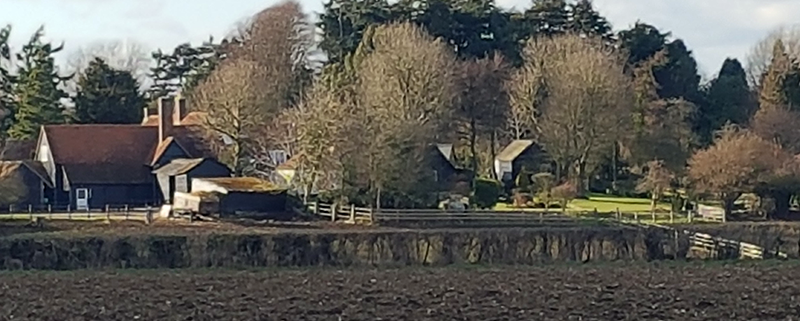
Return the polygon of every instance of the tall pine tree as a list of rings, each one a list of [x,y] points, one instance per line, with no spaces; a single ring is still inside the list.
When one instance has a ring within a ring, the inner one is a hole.
[[[75,122],[89,124],[95,123],[108,124],[126,124],[140,122],[142,109],[145,105],[144,97],[138,91],[139,84],[130,72],[112,69],[103,59],[97,58],[88,65],[88,67],[80,77],[78,81],[78,92],[75,98]]]
[[[568,30],[570,21],[570,15],[568,6],[566,0],[533,0],[532,7],[525,11],[525,16],[532,36],[533,35],[552,36],[564,33]]]
[[[760,109],[772,109],[787,108],[791,110],[800,110],[800,67],[797,62],[788,55],[782,40],[777,40],[773,49],[773,57],[770,65],[766,73],[762,78],[759,96],[759,105]]]
[[[56,124],[64,123],[66,119],[61,100],[70,97],[59,86],[71,77],[61,77],[55,65],[53,55],[63,49],[63,45],[55,47],[51,44],[41,41],[45,30],[41,26],[22,49],[21,53],[17,54],[17,59],[21,62],[17,74],[18,79],[13,91],[16,101],[13,106],[14,116],[14,123],[9,129],[9,135],[16,139],[30,139],[37,136],[41,125]]]
[[[570,5],[570,18],[568,24],[568,30],[587,36],[596,36],[601,38],[611,44],[614,40],[614,35],[610,23],[600,13],[596,11],[591,0],[580,0]]]

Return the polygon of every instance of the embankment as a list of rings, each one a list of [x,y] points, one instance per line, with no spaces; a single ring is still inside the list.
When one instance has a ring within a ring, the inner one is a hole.
[[[678,242],[659,229],[639,229],[616,227],[549,229],[511,229],[388,231],[250,234],[139,235],[125,236],[104,235],[100,236],[48,236],[48,234],[0,238],[0,258],[4,258],[2,269],[40,269],[63,270],[91,268],[173,268],[307,266],[344,266],[361,265],[384,266],[413,265],[482,264],[534,264],[552,262],[579,261],[656,260],[674,257],[685,257],[685,251],[676,250]]]

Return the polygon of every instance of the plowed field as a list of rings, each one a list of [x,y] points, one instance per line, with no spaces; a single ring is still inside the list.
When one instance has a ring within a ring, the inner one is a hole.
[[[596,265],[558,265],[538,267],[509,267],[409,268],[382,270],[344,270],[322,269],[241,271],[221,270],[156,270],[146,271],[10,272],[0,273],[0,319],[9,320],[481,320],[800,320],[800,265],[792,263],[773,263],[724,265],[718,264],[641,263],[629,265],[618,264]]]

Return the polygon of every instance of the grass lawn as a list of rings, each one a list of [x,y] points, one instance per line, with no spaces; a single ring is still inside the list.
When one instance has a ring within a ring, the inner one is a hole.
[[[595,209],[599,212],[614,212],[618,209],[624,213],[650,213],[651,209],[650,199],[642,198],[637,198],[623,197],[601,194],[591,194],[588,199],[577,199],[572,201],[569,205],[569,209],[585,211],[590,211]],[[666,203],[658,203],[656,209],[669,212],[670,208],[670,204]]]

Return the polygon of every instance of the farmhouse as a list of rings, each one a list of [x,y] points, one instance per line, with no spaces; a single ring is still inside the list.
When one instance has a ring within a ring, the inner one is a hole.
[[[198,175],[207,175],[203,160],[188,169],[177,165],[180,159],[207,159],[213,157],[202,128],[194,124],[185,125],[182,121],[186,118],[184,98],[161,98],[158,103],[156,125],[151,124],[152,115],[145,114],[142,125],[47,125],[42,127],[35,149],[34,160],[40,163],[47,175],[48,185],[38,202],[61,206],[70,206],[75,209],[100,208],[106,205],[155,205],[169,199],[174,188],[169,184],[171,175],[177,181],[181,175],[186,175],[199,166]],[[173,170],[162,172],[167,181],[165,185],[158,184],[154,170],[174,162]],[[211,172],[226,174],[218,170]]]

